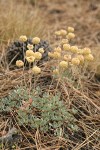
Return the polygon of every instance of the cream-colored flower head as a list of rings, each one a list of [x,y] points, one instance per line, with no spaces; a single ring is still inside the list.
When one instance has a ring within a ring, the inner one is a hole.
[[[84,58],[85,60],[89,61],[93,61],[94,59],[93,55],[91,54],[87,54],[89,55],[85,55]]]
[[[61,57],[61,53],[57,52],[54,52],[53,54],[53,58],[58,59]]]
[[[43,54],[44,53],[44,49],[43,48],[39,48],[38,51]]]
[[[26,57],[26,60],[30,63],[34,62],[35,61],[35,57],[33,56],[28,56],[30,57]]]
[[[54,58],[54,54],[50,52],[48,52],[48,56],[52,58]]]
[[[35,52],[34,55],[36,60],[40,60],[42,58],[42,54],[39,52]]]
[[[27,36],[23,35],[19,37],[19,39],[22,43],[23,42],[27,41]]]
[[[61,32],[59,31],[55,31],[55,35],[60,36],[61,34]]]
[[[84,56],[83,55],[79,55],[76,57],[80,60],[80,64],[83,64],[84,62]]]
[[[78,47],[76,46],[71,46],[70,48],[71,52],[76,53],[78,53]]]
[[[74,32],[74,28],[72,27],[68,27],[67,31],[68,29],[68,32]]]
[[[63,50],[68,51],[69,51],[71,46],[69,45],[71,44],[63,44]]]
[[[61,42],[61,44],[67,44],[68,43],[68,39],[62,39]]]
[[[67,36],[68,39],[74,39],[75,38],[75,34],[70,32],[69,32]]]
[[[78,49],[78,53],[77,51],[78,54],[83,54],[83,49]]]
[[[61,53],[62,49],[61,51],[61,47],[57,47],[53,50],[56,52],[57,52]]]
[[[62,61],[59,63],[59,67],[64,68],[68,68],[68,62],[66,61]]]
[[[83,54],[86,55],[91,54],[91,50],[88,48],[84,48],[83,50]]]
[[[33,50],[33,46],[34,47],[32,44],[28,44],[27,47],[29,50]]]
[[[26,57],[34,56],[34,52],[31,50],[27,50],[26,53]]]
[[[77,58],[72,58],[71,63],[74,65],[79,65],[80,64],[80,60]]]
[[[65,36],[67,33],[67,31],[63,29],[61,29],[60,32],[61,36]]]
[[[59,73],[59,69],[54,69],[53,72],[54,75],[58,75]]]
[[[71,55],[64,55],[63,58],[65,61],[70,61],[71,59]]]
[[[32,39],[32,43],[35,44],[39,44],[40,42],[40,38],[39,37],[35,37]]]
[[[16,66],[19,67],[20,67],[24,66],[24,62],[21,60],[17,60],[16,62]]]
[[[35,75],[39,74],[40,72],[41,74],[41,68],[40,68],[36,66],[35,65],[32,69],[32,73]]]

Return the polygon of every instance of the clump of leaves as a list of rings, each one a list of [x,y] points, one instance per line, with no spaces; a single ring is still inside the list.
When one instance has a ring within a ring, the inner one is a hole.
[[[54,95],[48,92],[42,93],[41,89],[38,87],[34,90],[32,90],[29,94],[29,92],[26,88],[22,87],[18,87],[18,88],[14,90],[6,97],[1,99],[0,102],[0,111],[1,113],[6,112],[12,112],[17,114],[16,116],[16,120],[17,120],[19,125],[21,126],[25,125],[35,129],[39,129],[43,132],[50,132],[56,135],[57,135],[61,136],[63,133],[63,129],[66,128],[68,128],[73,134],[73,132],[78,130],[78,126],[76,125],[76,121],[77,121],[71,112],[73,111],[71,110],[72,111],[67,110],[67,108],[63,101],[62,99],[61,101],[61,95],[59,92]]]

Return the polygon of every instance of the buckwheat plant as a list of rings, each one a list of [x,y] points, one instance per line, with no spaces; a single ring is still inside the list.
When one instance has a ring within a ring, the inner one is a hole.
[[[33,68],[31,70],[34,75],[36,75],[40,73],[41,73],[41,68],[39,68],[36,64],[42,57],[43,52],[44,54],[44,50],[42,47],[38,52],[34,51],[36,52],[33,51],[34,46],[32,45],[36,45],[40,43],[40,38],[38,37],[34,37],[32,40],[32,44],[28,44],[27,46],[27,50],[24,57],[25,57],[25,59],[29,64],[30,68],[29,69],[31,68],[31,64],[33,64]],[[21,60],[17,60],[16,62],[16,66],[19,67],[20,67],[24,66],[24,62]],[[25,36],[20,36],[19,40],[22,42],[25,41],[23,42],[27,41],[27,37]]]
[[[77,121],[74,116],[72,112],[74,112],[72,110],[68,109],[65,103],[62,99],[61,97],[61,93],[58,91],[53,93],[52,95],[48,89],[47,91],[49,92],[43,92],[41,88],[36,85],[32,88],[31,89],[32,81],[32,77],[38,77],[38,75],[42,73],[42,68],[38,66],[38,62],[41,60],[43,55],[45,51],[43,47],[39,47],[38,52],[35,48],[40,42],[41,41],[39,37],[34,37],[31,44],[27,43],[27,50],[25,51],[24,58],[23,60],[16,60],[16,65],[18,68],[23,67],[23,70],[25,66],[25,62],[29,63],[29,76],[30,86],[29,88],[23,87],[16,87],[16,89],[11,91],[7,97],[0,99],[0,113],[7,112],[14,115],[19,125],[21,126],[25,125],[30,127],[34,129],[40,129],[40,131],[53,133],[54,135],[63,136],[66,129],[70,131],[73,135],[74,132],[79,130],[79,127],[77,125]],[[48,52],[48,57],[52,58],[47,62],[49,63],[53,61],[53,66],[54,67],[50,66],[52,69],[52,74],[54,77],[66,80],[73,82],[77,79],[82,78],[84,74],[84,70],[89,62],[93,61],[94,58],[89,48],[80,48],[76,45],[71,45],[72,41],[75,37],[74,30],[74,28],[70,27],[68,27],[66,31],[62,29],[60,30],[55,32],[55,34],[58,38],[59,39],[58,46],[54,48],[53,52]],[[23,42],[27,41],[27,37],[24,35],[25,36],[20,36],[19,41]]]
[[[86,47],[85,48],[81,48],[76,45],[74,45],[72,44],[72,40],[75,38],[74,29],[73,27],[68,27],[67,30],[63,30],[63,29],[60,30],[55,32],[56,37],[59,39],[57,44],[59,45],[52,50],[54,51],[48,53],[48,55],[53,61],[53,68],[51,65],[53,76],[58,77],[69,80],[72,82],[74,82],[76,78],[78,80],[83,79],[86,71],[86,69],[89,63],[94,60],[94,58],[91,52],[90,48]]]
[[[34,84],[37,76],[38,78],[38,76],[41,72],[41,69],[38,65],[37,67],[37,63],[41,60],[43,55],[45,51],[44,51],[43,47],[39,48],[37,52],[36,49],[37,44],[39,44],[41,40],[40,39],[39,37],[34,37],[32,40],[32,44],[27,44],[27,49],[24,53],[23,51],[24,59],[24,61],[20,60],[18,60],[16,61],[16,65],[18,68],[23,67],[23,70],[25,70],[25,63],[27,62],[29,65],[28,64],[29,68],[29,75],[30,91],[31,91],[32,76],[34,75]],[[19,41],[22,42],[26,42],[28,38],[24,35],[23,37],[23,35],[19,37]],[[24,77],[24,74],[23,75]]]

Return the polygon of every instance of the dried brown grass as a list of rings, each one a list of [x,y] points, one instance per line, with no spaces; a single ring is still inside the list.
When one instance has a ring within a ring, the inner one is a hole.
[[[16,1],[11,0],[8,2],[4,0],[1,0],[0,3],[0,44],[5,43],[7,44],[8,41],[14,39],[19,38],[20,35],[25,35],[29,37],[34,36],[39,36],[43,38],[45,34],[44,33],[44,25],[45,27],[44,18],[43,20],[45,13],[41,14],[38,7],[36,7],[32,8],[32,6],[28,4],[24,4],[19,2],[19,3],[15,0]]]

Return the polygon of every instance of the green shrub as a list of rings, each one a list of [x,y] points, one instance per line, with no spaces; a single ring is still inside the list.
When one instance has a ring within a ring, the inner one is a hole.
[[[22,126],[28,126],[32,128],[37,129],[37,128],[44,132],[51,132],[51,131],[56,135],[60,135],[63,128],[71,128],[69,129],[73,132],[77,130],[78,130],[78,126],[76,124],[76,120],[74,116],[68,111],[67,112],[67,108],[63,101],[61,99],[61,95],[59,92],[54,95],[50,93],[47,92],[43,94],[41,90],[38,86],[35,90],[31,91],[30,95],[29,96],[28,90],[24,87],[18,87],[18,88],[14,90],[6,97],[1,99],[0,102],[0,107],[1,105],[0,111],[1,113],[6,112],[12,112],[17,114],[16,116],[16,120],[17,120],[19,125]]]

